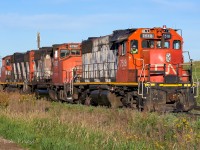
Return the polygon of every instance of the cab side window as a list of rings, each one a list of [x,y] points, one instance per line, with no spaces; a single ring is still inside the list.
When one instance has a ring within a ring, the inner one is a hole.
[[[10,66],[10,59],[7,59],[6,62],[6,66]]]
[[[173,49],[177,49],[175,50],[181,49],[181,41],[179,40],[174,40],[173,43]]]
[[[132,40],[130,43],[130,50],[131,54],[137,54],[138,52],[138,40]]]
[[[126,42],[123,42],[121,46],[122,46],[122,48],[121,55],[125,55],[126,53]]]

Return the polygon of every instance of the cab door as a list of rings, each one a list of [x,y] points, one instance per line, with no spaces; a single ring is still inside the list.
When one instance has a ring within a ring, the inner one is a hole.
[[[127,41],[124,41],[120,43],[119,46],[118,50],[119,54],[118,65],[117,74],[116,78],[117,82],[127,82],[128,80],[128,61],[127,57],[128,59],[127,54]]]
[[[59,49],[57,48],[53,50],[53,56],[54,54],[53,58],[54,56],[53,61],[53,76],[52,74],[53,78],[52,76],[52,81],[54,84],[58,84],[59,82]]]

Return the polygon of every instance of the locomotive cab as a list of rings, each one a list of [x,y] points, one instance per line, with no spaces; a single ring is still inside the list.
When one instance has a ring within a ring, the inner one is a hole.
[[[158,110],[162,109],[165,110],[169,109],[179,111],[187,111],[191,109],[196,105],[195,100],[196,88],[192,80],[192,62],[186,65],[183,61],[183,49],[182,51],[183,44],[183,40],[181,36],[173,29],[164,27],[162,28],[140,29],[138,35],[139,47],[139,59],[133,55],[133,60],[134,67],[138,72],[137,76],[138,78],[138,92],[142,99],[145,106],[151,109]],[[140,62],[139,66],[135,62],[139,60]]]
[[[11,56],[7,56],[2,59],[1,76],[1,82],[7,82],[11,80],[11,72],[12,68],[11,63]]]
[[[81,44],[79,43],[70,43],[68,44],[61,44],[53,45],[54,60],[53,67],[53,83],[58,84],[69,83],[72,79],[73,68],[76,66],[80,66],[81,64]]]
[[[189,63],[188,69],[184,70],[185,67],[183,63],[183,53],[182,49],[183,41],[182,37],[178,34],[177,34],[176,30],[163,28],[157,28],[145,29],[141,28],[132,32],[129,36],[118,44],[118,55],[119,60],[118,62],[117,81],[122,82],[135,82],[140,81],[161,83],[165,82],[168,83],[191,82],[191,66]]]
[[[49,89],[49,94],[51,98],[51,99],[56,100],[66,101],[70,103],[74,103],[74,99],[73,94],[74,91],[72,85],[73,82],[75,77],[74,74],[74,68],[78,66],[81,66],[81,44],[79,43],[66,43],[64,44],[59,44],[53,45],[53,68],[52,81],[53,87],[52,85]]]
[[[171,83],[176,83],[190,81],[191,79],[191,75],[186,73],[190,73],[185,71],[184,75],[186,76],[182,77],[183,71],[184,73],[183,67],[184,66],[183,61],[183,53],[182,48],[183,40],[181,36],[177,34],[175,30],[163,28],[155,28],[148,30],[149,32],[142,34],[141,38],[142,46],[142,54],[141,58],[145,60],[143,63],[147,65],[143,69],[147,70],[147,78],[149,79],[144,79],[150,82]],[[147,38],[143,35],[146,34],[147,37],[147,35],[151,34],[152,35]]]

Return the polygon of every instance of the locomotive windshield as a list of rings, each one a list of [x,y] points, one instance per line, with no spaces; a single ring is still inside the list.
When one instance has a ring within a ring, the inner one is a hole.
[[[60,58],[64,58],[70,55],[80,55],[80,50],[78,50],[72,49],[74,50],[61,49],[60,52]]]
[[[156,41],[156,48],[162,48],[162,41],[160,40],[158,41]],[[170,42],[168,41],[164,41],[164,48],[170,48]]]
[[[142,43],[142,48],[154,48],[154,40],[143,40]]]
[[[64,58],[70,55],[70,50],[62,49],[60,51],[60,58]]]
[[[162,48],[162,41],[160,40],[154,40],[150,39],[152,40],[143,40],[142,43],[142,48]],[[164,45],[163,48],[168,48],[166,49],[170,48],[170,42],[168,41],[164,41]]]
[[[80,55],[80,50],[71,50],[71,55]]]

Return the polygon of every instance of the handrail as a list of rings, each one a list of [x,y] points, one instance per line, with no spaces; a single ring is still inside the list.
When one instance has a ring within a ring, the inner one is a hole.
[[[73,94],[73,90],[74,78],[74,69],[76,68],[72,68],[72,75],[70,83],[70,94],[72,95]]]
[[[192,61],[192,59],[191,59],[189,51],[183,51],[183,53],[187,53],[190,61]]]
[[[144,62],[144,59],[138,58],[134,59],[137,60],[142,61],[142,70],[140,74],[140,76],[138,82],[138,95],[141,95],[142,97],[143,98],[147,98],[145,97],[144,96],[144,84],[143,84],[145,80],[146,77],[145,68],[147,64],[145,66]],[[142,82],[142,88],[141,86],[142,90],[140,94],[140,87],[141,85],[140,80],[142,79],[142,75],[144,71],[144,76]]]
[[[193,97],[198,98],[199,96],[199,85],[200,87],[199,81],[199,77],[198,79],[197,74],[196,67],[194,67],[195,71],[194,72],[194,77],[192,77],[193,81],[194,85],[196,83],[197,84],[196,88],[197,86],[197,91],[195,96]],[[194,80],[196,80],[196,82],[194,82]],[[195,78],[196,79],[194,79],[194,78]],[[194,88],[193,89],[194,91]]]

